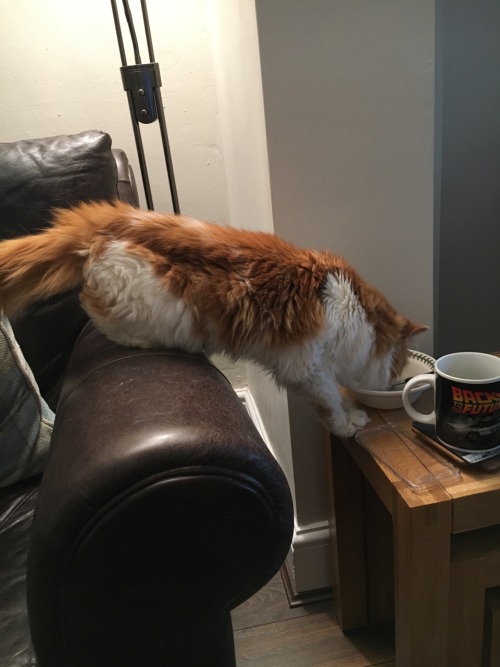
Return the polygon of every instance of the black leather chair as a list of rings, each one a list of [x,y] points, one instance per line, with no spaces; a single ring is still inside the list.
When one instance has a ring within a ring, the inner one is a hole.
[[[43,474],[0,490],[0,666],[7,667],[223,667],[236,665],[230,611],[262,587],[278,570],[290,546],[293,518],[290,494],[284,475],[265,445],[225,377],[206,358],[170,349],[137,350],[118,347],[95,330],[80,308],[76,292],[36,305],[15,324],[16,336],[38,382],[42,394],[56,413],[50,455]],[[35,231],[46,225],[51,208],[83,200],[122,198],[134,203],[138,198],[124,152],[112,150],[109,136],[99,132],[0,145],[0,239]]]

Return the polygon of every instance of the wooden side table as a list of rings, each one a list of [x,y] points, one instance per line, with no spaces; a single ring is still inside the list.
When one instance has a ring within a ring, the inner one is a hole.
[[[480,667],[484,650],[483,644],[484,611],[486,600],[497,594],[500,586],[500,473],[486,473],[470,467],[462,467],[459,479],[443,481],[426,491],[415,493],[388,467],[373,456],[353,439],[343,440],[332,436],[330,443],[332,482],[332,516],[335,595],[339,623],[345,631],[395,616],[396,627],[396,666],[401,667]],[[368,428],[391,421],[411,435],[411,423],[403,410],[370,412],[372,421]],[[460,607],[475,603],[473,617]],[[491,641],[496,647],[500,638],[495,636]]]

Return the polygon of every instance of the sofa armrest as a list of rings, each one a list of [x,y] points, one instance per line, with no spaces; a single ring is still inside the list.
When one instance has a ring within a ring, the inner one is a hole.
[[[142,350],[119,348],[88,325],[77,342],[60,398],[49,461],[43,477],[34,521],[28,564],[28,600],[31,631],[40,667],[131,667],[164,664],[181,667],[234,664],[229,610],[253,594],[273,576],[285,558],[292,537],[293,511],[287,482],[225,377],[204,358],[174,350]]]
[[[139,197],[134,173],[125,152],[121,149],[112,148],[112,152],[115,159],[117,170],[117,191],[118,199],[134,206],[139,206]]]

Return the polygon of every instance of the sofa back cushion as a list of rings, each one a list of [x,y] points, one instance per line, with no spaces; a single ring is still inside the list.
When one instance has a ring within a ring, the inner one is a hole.
[[[111,149],[111,138],[103,132],[89,131],[82,133],[6,143],[0,143],[0,240],[36,232],[47,226],[53,208],[70,206],[80,201],[111,200],[118,198],[118,183],[116,162]],[[35,377],[42,395],[54,410],[56,404],[64,369],[75,340],[87,317],[80,307],[77,290],[34,305],[13,323],[16,338]]]

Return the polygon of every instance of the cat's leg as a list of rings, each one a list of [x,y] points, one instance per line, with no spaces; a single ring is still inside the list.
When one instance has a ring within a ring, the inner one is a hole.
[[[342,397],[342,403],[345,410],[348,416],[348,422],[355,427],[355,432],[360,429],[364,427],[370,420],[370,419],[364,410],[360,408],[352,398],[344,394]]]
[[[351,437],[368,423],[369,419],[365,412],[357,407],[349,397],[343,395],[334,377],[327,376],[322,373],[316,373],[305,382],[295,384],[293,388],[307,399],[325,426],[333,433],[341,437]]]

